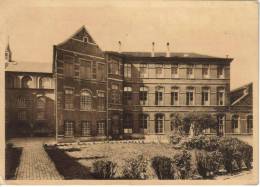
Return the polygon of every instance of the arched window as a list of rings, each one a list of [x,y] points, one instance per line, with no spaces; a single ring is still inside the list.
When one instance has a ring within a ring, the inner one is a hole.
[[[26,76],[22,78],[22,88],[32,88],[32,86],[33,82],[31,77],[27,76]]]
[[[84,90],[81,92],[80,99],[80,109],[83,110],[91,110],[92,108],[92,97],[90,92],[86,90]]]
[[[164,93],[164,88],[162,87],[156,87],[155,96],[155,105],[163,105]]]
[[[47,89],[50,89],[51,87],[51,79],[47,77],[42,77],[41,79],[40,77],[39,83],[39,87],[45,89],[43,88]]]
[[[163,133],[164,131],[164,115],[162,114],[156,114],[155,117],[155,133]]]
[[[252,115],[248,115],[247,118],[247,133],[252,133],[253,131],[253,116]]]
[[[235,133],[239,133],[239,124],[240,126],[239,120],[239,116],[237,115],[233,115],[232,118],[232,132]]]
[[[37,108],[40,109],[44,109],[45,107],[46,99],[44,97],[41,97],[37,98]]]

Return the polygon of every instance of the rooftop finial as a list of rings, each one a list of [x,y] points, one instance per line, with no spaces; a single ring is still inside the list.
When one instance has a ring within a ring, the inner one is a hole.
[[[118,52],[121,53],[121,41],[118,41]]]
[[[155,56],[154,52],[155,48],[155,42],[152,42],[152,49],[151,56],[154,57]]]
[[[170,57],[170,43],[168,41],[166,45],[167,45],[166,57]]]

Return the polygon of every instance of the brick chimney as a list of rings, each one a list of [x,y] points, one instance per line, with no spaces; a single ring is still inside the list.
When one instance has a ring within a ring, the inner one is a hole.
[[[154,54],[155,52],[154,53],[155,47],[155,42],[152,42],[152,48],[151,57],[154,57],[156,55]]]
[[[118,41],[118,52],[121,53],[121,41]]]

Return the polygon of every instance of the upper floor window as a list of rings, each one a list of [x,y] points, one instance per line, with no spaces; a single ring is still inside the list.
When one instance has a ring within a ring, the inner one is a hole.
[[[225,75],[223,74],[225,73],[224,70],[224,66],[223,65],[219,65],[217,68],[217,77],[220,78],[224,78]]]
[[[37,98],[37,108],[40,109],[44,109],[45,107],[46,99],[44,97],[41,97]]]
[[[225,105],[225,89],[223,88],[218,88],[217,91],[217,104],[221,106]]]
[[[186,105],[194,105],[194,88],[187,88],[186,93]]]
[[[116,84],[112,84],[111,89],[111,101],[110,99],[111,103],[119,103],[117,104],[122,103],[120,101],[120,97],[119,86]]]
[[[105,69],[105,65],[103,64],[98,63],[98,67],[97,80],[101,81],[105,81],[106,75]]]
[[[124,87],[124,103],[127,104],[131,104],[132,102],[132,87]]]
[[[80,99],[80,109],[83,110],[91,110],[92,108],[92,97],[89,91],[85,90],[83,90],[82,92],[81,90]]]
[[[7,76],[6,81],[6,88],[14,88],[15,87],[14,84],[14,80],[13,76]]]
[[[83,79],[92,79],[91,65],[91,61],[80,59],[80,78]]]
[[[155,105],[163,105],[164,90],[164,88],[162,87],[157,87],[155,93]]]
[[[208,106],[209,104],[210,106],[210,102],[209,95],[210,97],[210,92],[209,88],[202,88],[202,98],[201,96],[202,100],[202,105]]]
[[[65,89],[65,95],[64,97],[65,101],[64,103],[65,109],[73,109],[74,105],[74,94],[73,96],[74,92],[73,89]]]
[[[155,67],[156,78],[163,78],[163,65],[161,64],[156,64]]]
[[[178,78],[179,77],[178,74],[178,64],[172,64],[171,67],[171,77],[174,78]]]
[[[140,87],[139,97],[140,103],[141,105],[145,105],[148,104],[148,88],[146,87]]]
[[[203,78],[209,78],[209,66],[207,63],[206,65],[202,65],[202,74]]]
[[[85,36],[84,38],[83,36],[83,41],[84,43],[88,43],[88,41],[89,41],[87,36]]]
[[[140,64],[140,77],[143,78],[148,78],[148,71],[147,64]]]
[[[24,108],[31,107],[31,98],[28,96],[18,96],[16,102],[16,106],[19,108]]]
[[[116,75],[119,75],[119,68],[120,70],[119,66],[119,62],[116,60],[111,59],[109,65],[109,73]]]
[[[235,133],[239,133],[239,124],[240,126],[239,122],[240,124],[239,116],[237,115],[233,115],[232,118],[232,132]]]
[[[171,91],[171,105],[178,105],[179,103],[179,89],[177,87],[173,87]]]
[[[149,120],[149,116],[146,114],[140,114],[139,119],[139,127],[142,129],[147,129],[148,127]]]
[[[194,78],[194,65],[193,64],[191,65],[187,65],[187,78]]]
[[[31,77],[30,76],[26,76],[22,78],[22,88],[32,88],[33,86],[33,82]]]
[[[74,75],[74,57],[66,55],[64,55],[64,76],[67,77],[73,77]]]
[[[164,131],[164,115],[162,114],[156,114],[155,117],[155,133],[163,133]]]
[[[50,89],[52,87],[51,83],[51,79],[47,77],[42,77],[41,79],[40,77],[39,83],[39,87],[45,89]]]
[[[131,64],[124,64],[124,77],[127,78],[131,78]]]
[[[101,91],[99,91],[98,94],[98,110],[104,111],[105,109],[105,93]]]

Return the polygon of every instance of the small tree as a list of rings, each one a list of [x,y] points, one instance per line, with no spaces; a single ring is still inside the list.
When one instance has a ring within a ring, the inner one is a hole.
[[[175,113],[170,116],[171,118],[171,128],[173,132],[173,133],[177,133],[182,135],[183,131],[183,127],[182,123],[183,125],[183,120],[181,115],[177,113]]]

